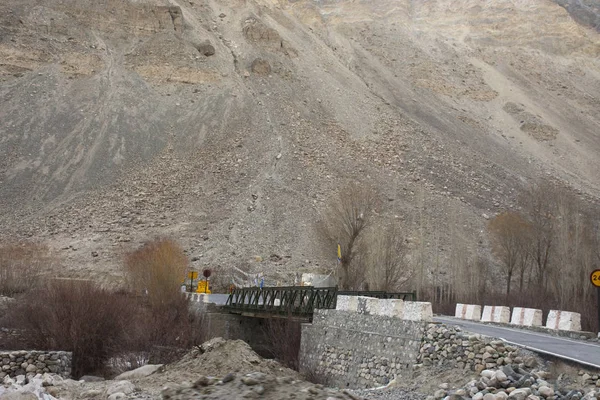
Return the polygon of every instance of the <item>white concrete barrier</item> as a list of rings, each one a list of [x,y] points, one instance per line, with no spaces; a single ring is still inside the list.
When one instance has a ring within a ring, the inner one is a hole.
[[[408,320],[431,322],[433,319],[432,306],[430,302],[409,302],[398,299],[382,299],[360,296],[338,296],[337,301],[336,310],[360,313],[370,315],[378,315]]]
[[[542,326],[542,310],[536,309],[527,308],[519,307],[514,307],[513,310],[510,323],[515,325],[528,326]]]
[[[206,303],[210,303],[218,305],[225,305],[229,296],[228,294],[215,294],[193,293],[187,292],[185,295],[190,301],[195,302]]]
[[[402,319],[404,316],[404,301],[400,299],[381,299],[380,302],[380,315],[398,318]]]
[[[404,303],[404,314],[403,319],[408,320],[417,321],[432,322],[433,320],[432,306],[430,302],[416,302],[408,301]]]
[[[482,323],[483,322],[509,323],[510,317],[510,308],[503,306],[484,306],[484,307],[481,319]]]
[[[340,295],[337,297],[336,310],[357,312],[358,307],[358,301],[356,296],[352,296]]]
[[[379,299],[370,297],[361,296],[357,296],[357,300],[358,306],[356,311],[361,314],[379,315],[380,311]]]
[[[472,305],[457,303],[455,311],[455,317],[458,318],[469,320],[479,321],[481,318],[481,306],[477,305]]]
[[[579,313],[557,310],[550,310],[547,320],[546,325],[547,328],[558,330],[577,331],[581,331],[581,317]]]

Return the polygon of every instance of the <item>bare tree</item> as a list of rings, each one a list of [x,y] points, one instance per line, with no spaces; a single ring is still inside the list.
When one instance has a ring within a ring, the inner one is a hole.
[[[555,235],[555,225],[556,205],[554,199],[556,195],[556,189],[547,184],[535,184],[530,189],[525,192],[524,199],[526,213],[531,227],[531,255],[536,271],[537,279],[543,289],[547,289],[548,276],[554,243]]]
[[[518,268],[519,278],[519,292],[523,293],[525,282],[525,277],[527,272],[531,270],[531,228],[529,227],[526,232],[523,232],[522,240],[519,244],[519,253],[520,255]]]
[[[374,191],[370,187],[359,184],[350,184],[341,190],[331,202],[325,211],[322,218],[319,231],[327,248],[334,252],[339,243],[341,250],[341,259],[337,270],[340,289],[353,289],[356,285],[356,273],[360,272],[358,268],[361,263],[352,263],[360,251],[359,244],[365,231],[369,227],[375,203]]]
[[[404,242],[404,238],[397,226],[391,226],[386,229],[376,230],[372,230],[368,238],[365,242],[368,243],[367,258],[367,281],[371,290],[379,290],[391,292],[398,290],[399,287],[410,279],[412,275],[412,269],[406,261],[406,247]]]
[[[517,268],[519,261],[524,261],[524,250],[522,243],[528,235],[529,227],[527,223],[519,214],[512,212],[505,212],[493,218],[489,223],[488,228],[492,236],[492,249],[494,253],[502,262],[504,272],[506,276],[506,293],[509,294],[511,289],[511,284],[513,275]]]

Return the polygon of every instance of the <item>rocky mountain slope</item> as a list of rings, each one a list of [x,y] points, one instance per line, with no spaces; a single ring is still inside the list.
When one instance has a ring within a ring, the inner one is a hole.
[[[411,235],[426,214],[429,227],[445,232],[452,223],[473,247],[486,246],[479,239],[487,216],[514,205],[521,188],[541,176],[564,184],[592,204],[600,195],[600,34],[591,15],[598,17],[598,1],[425,0],[190,0],[5,0],[0,3],[0,226],[3,239],[44,241],[64,259],[62,275],[118,281],[122,253],[157,235],[171,236],[185,246],[196,268],[237,266],[266,273],[275,280],[290,280],[289,271],[334,266],[335,254],[320,253],[313,227],[328,199],[349,180],[369,182],[380,191],[382,220],[397,221]],[[584,6],[588,18],[575,13]]]

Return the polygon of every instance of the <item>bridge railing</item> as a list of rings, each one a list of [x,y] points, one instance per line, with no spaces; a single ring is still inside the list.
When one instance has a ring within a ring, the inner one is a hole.
[[[338,291],[336,295],[359,296],[372,297],[382,299],[400,299],[406,301],[416,301],[416,292],[396,292],[374,291]]]
[[[262,288],[256,287],[234,289],[231,293],[226,303],[225,308],[231,311],[250,313],[262,313],[301,316],[311,316],[315,308],[320,309],[335,308],[337,293],[337,287],[321,288],[315,288],[311,286],[290,286],[288,287],[266,287]]]

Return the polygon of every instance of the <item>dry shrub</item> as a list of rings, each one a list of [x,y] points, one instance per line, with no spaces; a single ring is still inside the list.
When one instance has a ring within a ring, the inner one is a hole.
[[[296,370],[299,368],[299,355],[301,340],[301,322],[288,318],[286,319],[267,319],[264,329],[272,350],[274,358],[289,368]]]
[[[117,369],[140,366],[144,362],[163,363],[172,361],[195,345],[201,344],[207,338],[203,313],[191,313],[189,301],[179,290],[187,268],[187,258],[181,249],[174,243],[168,240],[156,240],[129,254],[126,259],[128,279],[135,291],[112,292],[98,287],[89,281],[73,280],[54,280],[37,290],[24,294],[17,307],[12,307],[10,315],[2,321],[4,326],[26,333],[28,347],[44,350],[61,350],[73,352],[73,373],[75,377],[90,373],[113,372]]]
[[[173,241],[166,239],[158,239],[147,243],[139,249],[126,256],[125,265],[129,284],[133,291],[139,294],[138,299],[140,305],[134,326],[130,335],[132,340],[127,344],[128,351],[146,353],[151,363],[164,363],[172,361],[179,357],[185,350],[202,343],[206,338],[206,331],[202,314],[191,313],[189,300],[180,292],[182,282],[188,269],[188,260],[182,249]]]
[[[84,374],[97,372],[110,357],[122,348],[128,337],[128,327],[132,323],[136,308],[126,297],[117,295],[107,290],[96,287],[93,283],[85,281],[53,281],[36,291],[27,293],[13,312],[9,320],[12,326],[26,331],[29,340],[39,349],[71,351],[73,355],[72,373],[75,378]]]
[[[43,350],[60,350],[73,352],[73,376],[78,377],[85,374],[119,373],[142,365],[147,362],[156,363],[167,363],[175,360],[192,347],[205,341],[208,336],[202,313],[189,313],[189,301],[179,293],[169,304],[152,305],[145,298],[125,293],[117,293],[99,288],[89,281],[56,280],[51,282],[40,290],[24,295],[17,307],[13,307],[3,322],[6,327],[25,333],[9,343],[12,349],[31,348]]]
[[[0,246],[0,295],[12,297],[34,288],[38,284],[40,275],[52,265],[52,260],[48,253],[48,249],[42,246],[30,243],[14,243],[10,244],[5,244]]]
[[[169,303],[158,306],[147,303],[140,307],[135,320],[135,325],[132,329],[131,334],[132,341],[127,346],[128,351],[142,352],[146,353],[151,363],[167,363],[175,360],[184,352],[195,346],[199,345],[208,339],[208,332],[203,313],[190,312],[190,303],[183,295],[179,295]]]
[[[125,259],[125,265],[130,287],[137,293],[145,293],[149,302],[155,307],[172,304],[174,298],[180,297],[180,288],[188,269],[188,260],[182,249],[173,241],[166,239],[158,239],[147,243],[139,249],[127,255]]]

